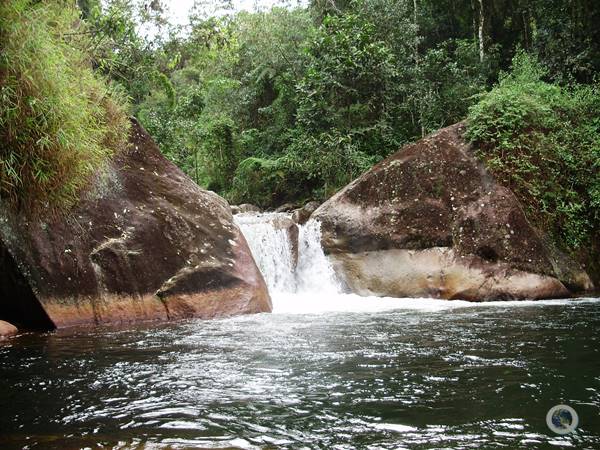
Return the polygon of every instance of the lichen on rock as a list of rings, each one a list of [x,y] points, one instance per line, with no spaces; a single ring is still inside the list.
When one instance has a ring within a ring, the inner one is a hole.
[[[405,297],[419,296],[479,300],[563,297],[591,290],[593,285],[587,274],[577,263],[554,247],[548,238],[529,223],[518,200],[511,191],[494,180],[463,138],[464,125],[460,123],[442,130],[402,149],[377,165],[344,188],[315,211],[312,217],[322,221],[323,245],[349,290],[360,294]]]
[[[0,227],[0,249],[5,257],[0,259],[2,270],[10,264],[15,273],[4,287],[20,295],[30,291],[31,306],[36,302],[53,326],[61,327],[82,324],[125,323],[141,320],[193,317],[209,318],[228,315],[271,311],[271,303],[267,288],[244,239],[233,220],[228,203],[215,194],[201,189],[175,166],[164,158],[150,137],[134,119],[129,150],[116,156],[109,169],[110,181],[98,179],[92,195],[86,193],[67,216],[35,219],[3,210],[4,220]],[[11,307],[10,302],[19,302],[19,297],[0,301],[0,317],[32,327],[26,312]]]

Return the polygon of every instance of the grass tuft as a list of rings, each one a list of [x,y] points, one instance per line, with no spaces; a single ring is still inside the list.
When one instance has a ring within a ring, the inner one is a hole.
[[[28,0],[8,0],[0,3],[0,202],[24,212],[35,213],[41,210],[62,211],[75,204],[96,173],[104,168],[112,155],[126,147],[129,123],[125,109],[126,99],[105,80],[93,72],[91,62],[85,51],[91,44],[89,35],[74,3],[65,1],[39,2]]]

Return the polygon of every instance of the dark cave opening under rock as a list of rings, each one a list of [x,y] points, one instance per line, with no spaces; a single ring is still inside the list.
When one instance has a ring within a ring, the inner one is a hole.
[[[0,319],[8,322],[23,330],[53,330],[55,326],[36,297],[29,283],[22,273],[9,251],[4,247],[0,240]]]

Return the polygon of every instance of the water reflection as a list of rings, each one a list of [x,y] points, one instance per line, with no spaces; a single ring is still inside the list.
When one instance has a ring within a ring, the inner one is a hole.
[[[112,448],[469,448],[567,446],[592,448],[600,446],[600,302],[551,303],[543,305],[454,307],[437,311],[407,309],[352,313],[262,315],[215,321],[196,321],[142,326],[128,330],[111,329],[81,330],[22,336],[0,346],[0,405],[6,405],[0,413],[0,448],[79,448],[99,444]],[[577,434],[565,436],[553,435],[545,425],[546,410],[558,403],[568,403],[578,411],[581,421]]]

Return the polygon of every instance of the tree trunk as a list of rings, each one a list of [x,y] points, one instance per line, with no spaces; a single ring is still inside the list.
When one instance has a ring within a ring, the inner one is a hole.
[[[475,0],[471,0],[472,18],[472,25],[473,39],[476,40],[478,39],[478,24],[477,13],[477,9],[475,5]]]
[[[194,162],[195,180],[196,184],[199,184],[198,162],[198,153],[197,146],[194,150]]]
[[[478,28],[479,50],[480,62],[483,62],[485,55],[484,33],[485,17],[484,11],[483,0],[479,0],[479,19]]]
[[[420,61],[418,44],[419,40],[418,15],[418,7],[417,0],[413,0],[413,17],[415,33],[414,50],[414,57],[417,68],[420,66]],[[418,102],[419,115],[419,119],[421,130],[421,137],[425,137],[425,127],[423,121],[423,106],[422,95]]]

